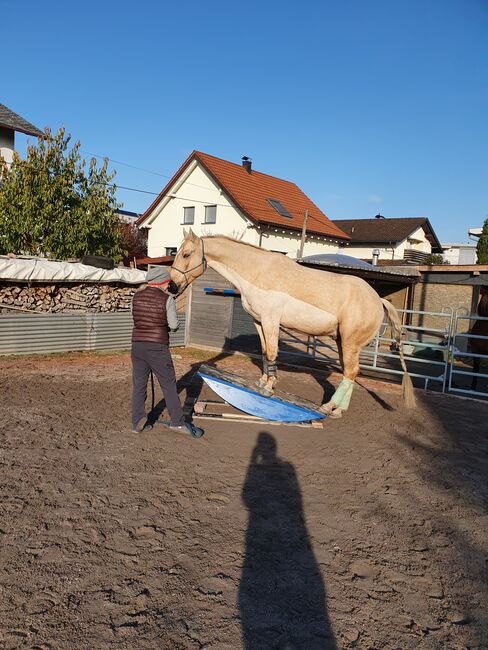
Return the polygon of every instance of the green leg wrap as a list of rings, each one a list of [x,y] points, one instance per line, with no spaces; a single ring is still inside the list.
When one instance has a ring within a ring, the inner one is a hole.
[[[353,381],[347,379],[343,379],[331,399],[331,400],[336,406],[341,408],[344,412],[349,408],[350,402],[354,385]]]

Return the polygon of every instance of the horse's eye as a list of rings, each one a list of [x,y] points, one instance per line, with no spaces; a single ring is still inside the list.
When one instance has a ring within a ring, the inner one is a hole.
[[[186,258],[190,257],[190,253],[185,253],[184,252],[183,257]]]

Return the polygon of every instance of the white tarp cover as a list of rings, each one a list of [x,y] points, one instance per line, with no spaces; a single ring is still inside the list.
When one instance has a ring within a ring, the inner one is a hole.
[[[0,280],[27,282],[99,282],[103,283],[118,282],[129,284],[141,284],[145,282],[146,272],[140,270],[123,267],[117,267],[112,270],[107,270],[79,263],[58,262],[41,259],[23,259],[19,258],[13,259],[0,256]]]

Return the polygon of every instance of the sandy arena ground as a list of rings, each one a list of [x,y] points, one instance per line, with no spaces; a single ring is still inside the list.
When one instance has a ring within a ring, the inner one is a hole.
[[[0,360],[0,647],[45,650],[123,649],[302,650],[355,648],[380,650],[488,648],[487,562],[488,558],[488,404],[417,391],[419,406],[415,412],[404,411],[398,387],[361,379],[346,418],[326,421],[323,429],[205,421],[206,437],[197,441],[159,426],[135,436],[129,427],[130,363],[128,355],[76,355],[59,357]],[[280,371],[278,387],[316,401],[333,390],[322,373]],[[195,365],[213,356],[209,353],[174,350],[183,400]],[[215,360],[221,368],[256,378],[260,372],[250,360],[237,356]],[[198,383],[191,384],[190,395],[198,392]]]

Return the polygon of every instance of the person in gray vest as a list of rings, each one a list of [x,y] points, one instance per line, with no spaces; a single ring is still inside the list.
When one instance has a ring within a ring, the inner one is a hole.
[[[205,433],[202,429],[184,420],[182,408],[178,397],[174,367],[169,349],[169,330],[176,330],[179,325],[174,298],[167,291],[171,279],[165,267],[154,267],[149,269],[146,276],[147,286],[136,293],[133,298],[132,309],[134,325],[132,335],[132,347],[131,351],[133,388],[132,389],[132,432],[139,433],[150,426],[145,409],[145,403],[147,395],[147,382],[151,371],[156,377],[163,393],[170,417],[169,429],[190,433],[193,438],[199,438]]]

